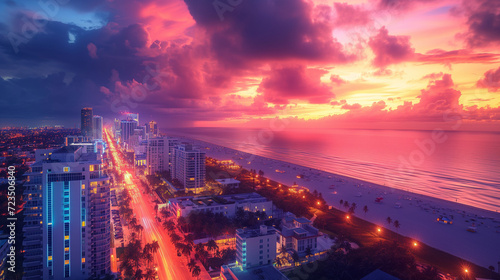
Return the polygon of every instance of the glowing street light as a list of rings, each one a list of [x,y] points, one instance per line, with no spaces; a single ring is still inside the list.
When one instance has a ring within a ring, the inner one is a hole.
[[[381,232],[381,228],[377,228],[377,232],[380,233]]]
[[[349,220],[350,218],[349,214],[348,216],[347,214],[346,219]]]
[[[416,247],[418,246],[418,243],[417,242],[413,242],[413,246]]]
[[[321,204],[319,200],[317,203],[319,206]]]
[[[470,271],[466,268],[464,269],[465,273],[468,273]]]

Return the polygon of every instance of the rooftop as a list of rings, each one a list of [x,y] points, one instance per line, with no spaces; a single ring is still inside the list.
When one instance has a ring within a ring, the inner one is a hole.
[[[363,277],[361,280],[400,280],[400,279],[385,272],[378,269]]]
[[[239,184],[240,182],[240,181],[233,178],[226,178],[222,179],[216,179],[216,181],[222,184],[236,184],[234,183]]]
[[[249,238],[253,237],[262,236],[272,235],[277,233],[277,231],[274,227],[270,226],[261,225],[260,228],[252,229],[247,228],[241,229],[237,229],[236,232],[237,235],[242,238]]]
[[[198,207],[212,206],[232,204],[237,203],[244,202],[248,202],[267,201],[268,199],[256,193],[244,193],[242,194],[236,194],[217,196],[202,196],[196,197],[192,196],[175,198],[170,199],[170,204],[178,204],[181,208],[188,207],[193,207],[200,206]]]
[[[226,275],[227,279],[240,280],[286,280],[287,278],[278,270],[272,265],[265,265],[267,266],[262,266],[250,268],[244,270],[241,266],[228,267],[224,266],[222,270],[230,270]],[[235,277],[231,276],[232,273]]]

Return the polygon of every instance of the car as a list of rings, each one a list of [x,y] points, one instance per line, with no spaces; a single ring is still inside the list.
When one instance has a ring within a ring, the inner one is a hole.
[[[446,224],[451,224],[449,225],[453,224],[453,221],[447,217],[445,216],[439,216],[437,219],[438,222]]]

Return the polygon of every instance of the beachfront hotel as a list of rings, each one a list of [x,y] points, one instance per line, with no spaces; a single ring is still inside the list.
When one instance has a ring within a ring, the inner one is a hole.
[[[246,211],[255,212],[259,211],[261,212],[265,212],[270,219],[272,216],[273,205],[272,201],[256,193],[243,193],[241,194],[237,194],[217,196],[207,196],[195,197],[191,196],[174,198],[169,200],[168,208],[171,213],[177,217],[186,217],[193,211],[210,211],[214,213],[220,213],[228,217],[234,217],[239,207]]]
[[[172,179],[177,179],[183,186],[186,193],[191,191],[195,194],[199,193],[205,190],[205,175],[206,171],[205,166],[205,152],[194,148],[191,144],[183,143],[173,148],[171,158],[172,158],[172,162],[170,170]]]
[[[54,150],[44,150],[36,154],[36,162],[30,166],[24,199],[26,203],[24,207],[23,248],[24,252],[24,272],[23,279],[29,280],[40,279],[76,279],[101,278],[110,273],[110,224],[109,178],[102,168],[102,160],[100,155],[96,153],[87,153],[85,148],[72,146],[67,146]]]

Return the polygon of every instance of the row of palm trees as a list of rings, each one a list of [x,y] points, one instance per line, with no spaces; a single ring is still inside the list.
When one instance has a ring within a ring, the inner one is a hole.
[[[206,252],[203,244],[194,245],[194,235],[188,234],[182,237],[176,232],[180,230],[176,224],[171,217],[168,217],[163,223],[164,228],[168,230],[168,235],[169,233],[171,243],[173,244],[176,249],[179,256],[185,256],[188,263],[188,267],[193,277],[198,277],[201,272],[201,268],[197,265],[195,260],[191,258],[193,250],[197,250],[195,256],[198,260],[201,257],[205,257],[206,255],[200,252],[202,251]]]
[[[120,257],[121,262],[120,265],[120,270],[122,273],[124,280],[133,280],[131,279],[140,280],[155,280],[156,272],[153,266],[154,262],[154,256],[159,249],[158,241],[154,241],[151,243],[147,243],[143,248],[140,240],[136,239],[132,239],[127,245],[124,250]],[[145,271],[141,268],[146,267]]]

